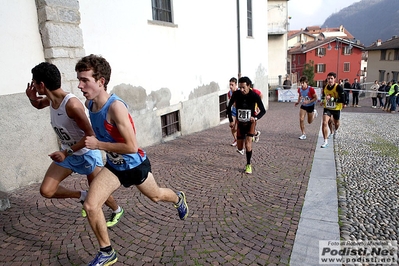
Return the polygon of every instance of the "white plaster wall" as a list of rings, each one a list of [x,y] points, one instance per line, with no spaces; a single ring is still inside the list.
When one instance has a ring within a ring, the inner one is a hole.
[[[25,94],[26,85],[32,78],[31,69],[37,64],[44,61],[43,49],[38,28],[38,22],[35,1],[17,0],[0,0],[0,36],[2,36],[0,44],[0,55],[1,59],[0,72],[1,83],[0,88],[0,150],[2,154],[0,161],[0,191],[9,191],[28,184],[41,181],[51,160],[45,155],[57,149],[57,143],[50,125],[48,110],[39,111],[31,106]],[[50,134],[43,134],[43,132],[50,132]]]
[[[1,82],[0,89],[0,96],[3,95],[25,92],[27,83],[31,81],[31,69],[37,64],[44,61],[43,49],[40,36],[38,29],[38,22],[35,1],[31,0],[0,0],[0,29],[1,43],[0,56],[2,65],[0,73]],[[0,115],[2,115],[2,110],[0,110]]]
[[[278,34],[270,35],[268,39],[269,51],[269,77],[272,81],[276,80],[280,74],[283,78],[287,73],[287,41],[288,19],[288,5],[287,0],[282,0],[280,1],[268,1],[268,27],[270,31],[278,31],[285,32],[284,34],[276,35]]]
[[[124,83],[145,88],[147,95],[162,88],[168,88],[172,93],[172,105],[159,110],[139,112],[134,118],[138,129],[137,136],[142,148],[162,141],[160,116],[173,111],[179,110],[181,114],[181,135],[189,134],[215,126],[219,123],[219,109],[218,96],[228,91],[228,80],[238,72],[236,2],[229,0],[195,2],[179,0],[173,1],[175,26],[171,27],[159,26],[152,22],[151,1],[127,0],[120,0],[116,3],[108,0],[97,0],[95,5],[90,0],[80,0],[80,9],[85,52],[103,55],[110,61],[113,71],[109,88]],[[0,43],[2,84],[0,88],[0,124],[2,128],[0,135],[0,150],[5,154],[0,161],[0,168],[4,170],[0,176],[0,191],[9,191],[41,180],[51,160],[46,155],[58,149],[56,137],[51,130],[48,109],[38,111],[32,107],[25,95],[26,84],[31,80],[31,68],[45,60],[39,30],[35,1],[17,0],[12,1],[0,0],[0,33],[3,37]],[[246,38],[246,1],[241,1],[241,31],[242,75],[250,77],[265,96],[264,101],[267,108],[267,1],[253,1],[254,38]],[[216,83],[220,90],[191,100],[187,98],[193,90],[211,83]],[[68,70],[72,64],[62,62],[55,55],[51,60],[62,69]],[[63,71],[63,79],[71,74]],[[72,87],[66,85],[67,91]]]
[[[152,24],[151,1],[129,0],[121,0],[117,3],[106,0],[97,0],[94,6],[90,0],[80,0],[81,26],[84,37],[84,47],[87,54],[93,53],[103,55],[111,64],[113,71],[109,87],[111,89],[118,84],[125,83],[135,86],[141,86],[147,90],[147,96],[150,92],[165,88],[171,89],[172,94],[171,105],[187,100],[189,94],[193,89],[213,81],[219,84],[221,90],[228,90],[228,80],[233,76],[237,76],[238,69],[237,52],[237,32],[236,1],[226,0],[213,1],[205,0],[200,2],[177,0],[173,1],[174,27],[161,26]],[[246,39],[246,1],[241,1],[242,53],[242,73],[254,80],[257,68],[261,64],[267,69],[267,60],[266,1],[254,1],[254,11],[255,39]],[[99,20],[99,14],[107,14]]]
[[[56,137],[50,124],[49,109],[38,110],[31,106],[24,93],[18,93],[16,94],[0,96],[0,117],[1,133],[0,150],[2,154],[0,161],[0,191],[9,191],[32,183],[39,182],[43,179],[46,170],[52,161],[47,155],[59,149]]]

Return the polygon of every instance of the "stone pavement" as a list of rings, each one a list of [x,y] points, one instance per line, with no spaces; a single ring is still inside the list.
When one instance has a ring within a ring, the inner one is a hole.
[[[299,108],[290,103],[271,102],[265,117],[258,121],[258,129],[262,132],[259,142],[253,145],[253,175],[242,174],[246,159],[231,147],[232,137],[227,124],[161,144],[145,148],[152,165],[154,176],[160,185],[185,191],[190,210],[189,217],[184,221],[179,220],[175,209],[170,204],[162,203],[155,204],[139,193],[135,187],[127,188],[122,187],[114,193],[114,197],[125,210],[125,214],[118,225],[109,230],[113,246],[118,251],[118,262],[114,265],[289,265],[310,176],[315,151],[318,147],[321,114],[312,125],[306,124],[307,140],[297,140],[300,134],[298,118]],[[9,193],[11,208],[0,213],[0,265],[85,265],[96,255],[98,244],[86,220],[80,216],[81,205],[74,199],[45,199],[39,195],[39,184],[34,184]],[[64,186],[79,189],[87,189],[86,180],[79,175],[73,175],[64,181]],[[104,208],[105,214],[109,216],[109,210]],[[323,110],[318,106],[319,113]]]

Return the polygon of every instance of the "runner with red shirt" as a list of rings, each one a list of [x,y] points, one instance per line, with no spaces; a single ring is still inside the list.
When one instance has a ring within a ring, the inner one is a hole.
[[[299,138],[301,140],[306,140],[305,125],[305,117],[307,113],[307,120],[310,125],[318,115],[317,111],[315,108],[315,104],[318,98],[316,92],[313,87],[309,86],[308,83],[307,77],[304,76],[300,78],[300,85],[301,85],[298,89],[298,100],[295,104],[296,107],[300,103],[301,103],[299,115],[300,127],[302,134]]]

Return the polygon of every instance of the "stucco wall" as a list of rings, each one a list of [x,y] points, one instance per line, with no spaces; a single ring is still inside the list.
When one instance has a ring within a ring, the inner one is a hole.
[[[51,160],[47,155],[57,150],[58,146],[56,138],[54,134],[45,134],[53,131],[50,124],[49,109],[37,110],[30,105],[26,98],[25,93],[20,93],[16,94],[1,96],[0,103],[0,117],[1,133],[0,150],[3,154],[0,158],[0,191],[9,191],[22,186],[41,181]]]
[[[0,68],[4,83],[0,86],[0,121],[3,129],[0,133],[1,150],[8,155],[0,157],[0,167],[7,169],[0,174],[0,190],[7,191],[35,182],[40,182],[50,162],[47,154],[58,149],[56,137],[51,128],[48,110],[37,110],[31,106],[25,95],[26,84],[31,80],[31,68],[43,61],[48,61],[58,66],[61,72],[63,89],[74,93],[83,100],[77,82],[74,67],[78,59],[89,53],[102,54],[112,65],[112,74],[109,91],[115,91],[128,103],[136,125],[138,143],[144,147],[219,125],[219,95],[228,92],[228,80],[238,72],[236,2],[228,0],[217,1],[207,0],[196,3],[185,1],[174,1],[174,25],[163,26],[152,21],[151,1],[131,0],[121,0],[116,4],[107,0],[98,0],[94,6],[90,0],[40,0],[32,1],[18,0],[12,1],[0,0],[0,34],[7,37],[0,45],[0,52],[7,61]],[[250,77],[265,96],[264,102],[267,107],[267,1],[253,1],[253,19],[254,37],[246,38],[246,1],[240,1],[242,75]],[[161,116],[176,110],[180,111],[181,133],[162,139]],[[99,14],[106,14],[106,19],[98,19]]]
[[[38,19],[36,10],[35,1],[17,0],[10,1],[8,0],[0,0],[0,33],[2,37],[0,47],[1,68],[0,75],[2,81],[0,85],[0,96],[5,95],[24,92],[26,88],[27,83],[31,81],[31,75],[30,70],[35,64],[44,60],[44,56],[42,44],[37,23]]]

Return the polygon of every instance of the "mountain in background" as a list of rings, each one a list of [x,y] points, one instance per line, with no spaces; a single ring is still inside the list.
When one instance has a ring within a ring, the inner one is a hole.
[[[383,42],[396,35],[399,36],[399,0],[362,0],[331,15],[327,18],[321,28],[329,28],[338,27],[342,25],[358,40],[365,46],[367,47],[380,38]]]

